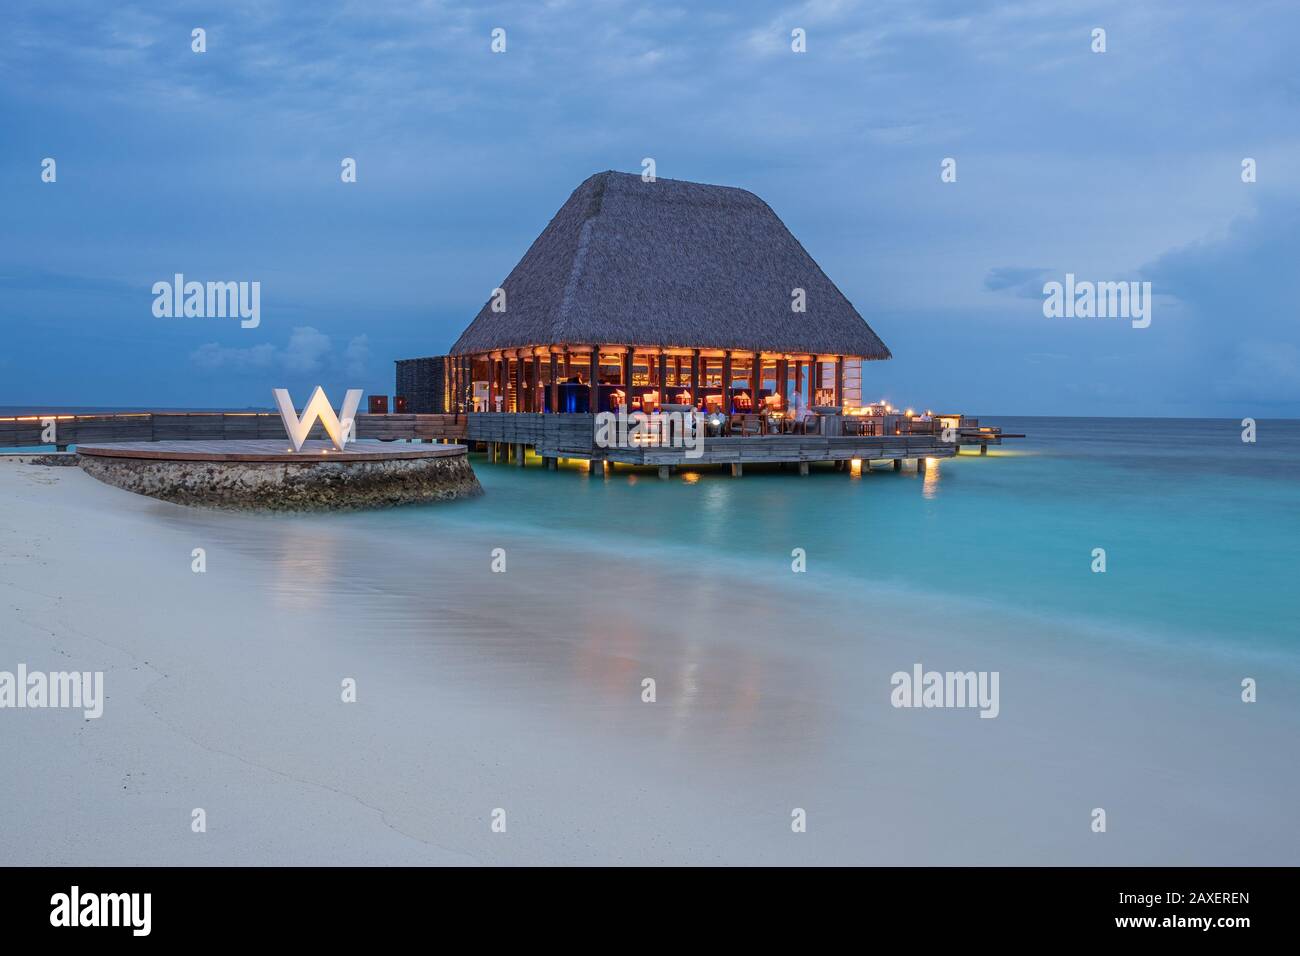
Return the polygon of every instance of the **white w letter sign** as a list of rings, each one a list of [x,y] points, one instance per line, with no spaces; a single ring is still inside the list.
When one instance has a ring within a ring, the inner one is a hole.
[[[362,396],[362,389],[351,389],[346,392],[340,414],[336,415],[321,387],[317,386],[303,412],[300,419],[296,413],[287,389],[273,389],[273,393],[285,427],[295,451],[300,451],[315,422],[319,419],[336,449],[342,451],[347,441],[355,439],[355,415]]]

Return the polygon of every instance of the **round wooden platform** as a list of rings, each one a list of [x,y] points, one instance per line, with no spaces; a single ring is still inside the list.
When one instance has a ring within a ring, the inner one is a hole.
[[[146,460],[156,460],[258,463],[317,462],[325,461],[358,462],[452,457],[466,454],[466,445],[408,444],[371,442],[349,443],[341,453],[328,441],[306,441],[300,451],[295,452],[288,441],[262,440],[214,440],[210,441],[173,441],[84,444],[75,447],[79,455]]]

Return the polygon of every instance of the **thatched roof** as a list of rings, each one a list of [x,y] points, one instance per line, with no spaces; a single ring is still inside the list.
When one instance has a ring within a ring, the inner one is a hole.
[[[507,311],[493,312],[488,301],[450,351],[453,355],[541,345],[630,345],[838,354],[886,360],[892,354],[763,200],[743,189],[662,179],[647,183],[638,175],[607,171],[591,176],[576,189],[502,284]],[[806,290],[806,313],[792,311],[792,289]]]

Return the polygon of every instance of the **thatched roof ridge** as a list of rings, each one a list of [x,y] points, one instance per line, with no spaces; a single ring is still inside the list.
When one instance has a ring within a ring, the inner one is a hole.
[[[589,177],[573,193],[501,285],[506,294],[506,311],[497,313],[488,301],[450,351],[459,354],[543,345],[627,345],[849,355],[875,359],[891,358],[888,349],[765,202],[744,189],[663,179],[646,183],[637,175],[606,171]],[[795,287],[806,291],[806,313],[794,312],[790,305]]]

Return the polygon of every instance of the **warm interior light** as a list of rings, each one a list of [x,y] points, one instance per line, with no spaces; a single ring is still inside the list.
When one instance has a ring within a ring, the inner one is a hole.
[[[855,476],[860,476],[862,468],[862,460],[858,458],[851,459],[851,474]]]

